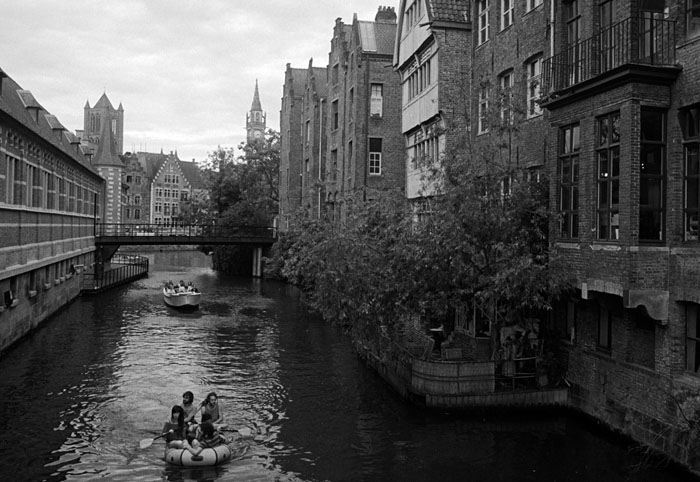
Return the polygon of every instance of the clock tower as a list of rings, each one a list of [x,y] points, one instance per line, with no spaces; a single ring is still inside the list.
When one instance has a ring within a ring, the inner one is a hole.
[[[259,97],[258,85],[257,78],[256,80],[254,96],[250,112],[247,115],[246,127],[247,131],[247,142],[251,143],[259,140],[263,140],[266,127],[266,116],[262,109]]]

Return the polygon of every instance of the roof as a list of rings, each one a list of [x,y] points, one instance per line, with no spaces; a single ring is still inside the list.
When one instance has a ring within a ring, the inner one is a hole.
[[[56,149],[73,160],[79,165],[96,175],[99,175],[88,159],[83,153],[67,135],[68,131],[60,122],[57,117],[51,114],[38,102],[30,91],[24,89],[3,71],[0,68],[0,115],[6,115],[34,134],[42,138]]]
[[[359,40],[359,44],[363,52],[369,52],[387,55],[393,55],[394,45],[396,38],[396,34],[397,24],[381,23],[369,21],[357,21]]]
[[[305,82],[306,73],[306,69],[295,68],[291,68],[290,64],[287,64],[286,77],[286,82],[288,82],[291,77],[291,92],[295,95],[299,96],[303,95]]]
[[[206,189],[198,166],[194,161],[190,162],[180,160],[177,156],[177,153],[171,154],[158,153],[138,152],[136,155],[148,178],[153,181],[162,167],[169,159],[177,162],[178,166],[189,183],[192,189]]]
[[[106,166],[123,166],[124,164],[118,154],[110,123],[104,122],[101,127],[101,137],[92,161],[93,165]]]
[[[95,105],[94,108],[103,107],[107,107],[111,110],[115,110],[114,109],[106,94],[104,92],[98,101]]]
[[[261,103],[259,97],[258,82],[256,78],[254,96],[251,108],[251,111],[262,111]]]
[[[461,23],[468,22],[470,17],[470,2],[467,0],[425,0],[427,5],[427,9],[430,21],[456,22]]]

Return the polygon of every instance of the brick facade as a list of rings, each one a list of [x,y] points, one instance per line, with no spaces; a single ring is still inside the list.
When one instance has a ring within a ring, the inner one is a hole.
[[[301,206],[301,190],[300,181],[302,163],[301,114],[306,74],[305,69],[294,69],[287,63],[281,103],[280,126],[280,162],[279,185],[279,230],[286,231],[290,228],[291,215]]]
[[[2,223],[0,236],[0,353],[42,323],[57,310],[80,294],[80,267],[92,265],[95,259],[94,222],[103,207],[105,183],[84,153],[79,140],[62,126],[58,119],[43,108],[28,90],[24,90],[0,69],[0,219]]]
[[[562,346],[573,405],[639,441],[660,450],[698,472],[697,446],[684,420],[696,416],[685,403],[700,389],[693,334],[698,321],[692,311],[700,305],[700,254],[697,237],[686,224],[686,141],[682,126],[688,108],[700,102],[697,36],[687,31],[683,1],[666,1],[656,12],[639,10],[639,1],[614,1],[611,12],[604,12],[599,1],[578,1],[579,46],[566,45],[573,14],[567,5],[557,3],[553,11],[555,58],[545,67],[544,104],[549,113],[547,168],[551,186],[552,234],[557,251],[567,263],[576,283],[574,334],[559,332],[569,341]],[[558,221],[561,213],[564,133],[568,125],[579,125],[577,234],[562,233]],[[609,134],[618,142],[619,172],[607,171]],[[617,179],[620,187],[608,205],[606,196],[609,176]],[[566,325],[564,309],[553,314],[552,327]],[[607,225],[607,212],[612,207],[615,225]],[[611,117],[615,119],[615,131],[606,128]],[[612,41],[614,49],[614,55],[604,48]],[[576,57],[596,61],[579,64]]]

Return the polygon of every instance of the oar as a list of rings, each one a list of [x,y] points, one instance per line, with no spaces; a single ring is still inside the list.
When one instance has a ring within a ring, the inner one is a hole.
[[[139,442],[140,449],[144,449],[150,446],[156,440],[160,438],[164,437],[173,431],[171,430],[153,438],[149,438],[143,439]]]

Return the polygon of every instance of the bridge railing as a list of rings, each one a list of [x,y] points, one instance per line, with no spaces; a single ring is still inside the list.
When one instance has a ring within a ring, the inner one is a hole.
[[[217,238],[226,237],[270,238],[276,236],[276,229],[271,226],[244,226],[222,225],[158,224],[140,224],[132,223],[128,224],[116,223],[95,223],[95,236],[137,237],[142,236],[177,236]]]

